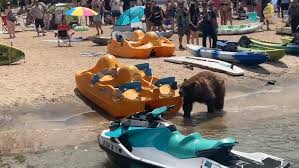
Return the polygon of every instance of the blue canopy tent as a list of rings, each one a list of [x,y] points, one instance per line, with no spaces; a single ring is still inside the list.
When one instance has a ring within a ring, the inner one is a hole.
[[[141,20],[144,14],[144,6],[136,6],[129,9],[124,12],[123,13],[116,21],[115,25],[114,26],[114,31],[119,31],[123,32],[126,31],[130,31],[134,28],[138,28],[143,29],[142,20]]]

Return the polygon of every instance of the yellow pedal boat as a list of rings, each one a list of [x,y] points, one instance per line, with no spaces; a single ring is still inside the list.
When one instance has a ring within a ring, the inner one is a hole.
[[[132,33],[136,41],[129,40],[128,38],[121,36],[123,35],[114,34],[109,42],[107,46],[108,50],[108,53],[119,57],[130,58],[139,58],[143,59],[151,57],[168,57],[173,56],[173,55],[175,51],[175,44],[164,37],[159,37],[157,33],[155,32],[148,32],[144,34],[141,30],[136,30]]]
[[[78,89],[82,94],[108,113],[112,115],[113,117],[118,118],[126,117],[134,113],[167,105],[175,105],[175,108],[171,112],[172,114],[178,112],[182,104],[182,100],[178,93],[177,84],[174,77],[170,77],[161,79],[152,76],[149,64],[140,64],[133,66],[123,65],[119,65],[115,57],[111,55],[105,55],[100,58],[95,67],[88,70],[78,71],[75,75],[76,84]]]

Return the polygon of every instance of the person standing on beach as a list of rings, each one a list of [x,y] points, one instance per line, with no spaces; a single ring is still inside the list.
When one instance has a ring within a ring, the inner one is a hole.
[[[8,33],[10,37],[10,38],[14,38],[16,37],[15,34],[16,20],[17,20],[15,15],[13,13],[11,9],[8,11],[7,18],[7,25]]]
[[[221,25],[227,25],[227,21],[229,20],[232,26],[232,14],[231,1],[229,0],[221,0],[220,9]]]
[[[181,50],[185,50],[185,49],[182,44],[182,40],[184,35],[188,36],[187,37],[187,44],[189,44],[190,38],[189,18],[189,14],[188,10],[185,6],[185,2],[183,1],[179,1],[178,4],[178,8],[176,16],[177,20],[178,31],[179,41],[179,49]]]
[[[199,44],[199,34],[198,29],[199,31],[200,15],[199,6],[196,2],[192,1],[190,6],[189,13],[189,23],[191,35],[191,43],[194,44],[194,39],[196,43],[198,46]]]
[[[167,3],[166,8],[166,13],[167,17],[171,20],[171,30],[174,31],[175,19],[174,19],[175,17],[177,6],[176,2],[173,0],[169,0],[171,1]]]
[[[152,30],[151,29],[152,24],[150,20],[151,13],[151,9],[152,5],[151,6],[151,1],[147,1],[145,4],[144,15],[145,15],[146,29],[147,32]]]
[[[281,8],[282,18],[284,18],[284,11],[287,11],[289,8],[289,0],[281,0],[281,5],[280,6]]]
[[[266,22],[267,28],[267,30],[271,30],[269,27],[269,20],[267,20],[264,16],[263,12],[266,7],[268,3],[271,3],[271,0],[261,0],[261,16],[263,17],[260,17],[262,23],[263,21],[265,25],[265,21]]]
[[[112,21],[113,25],[114,25],[117,19],[121,14],[122,2],[119,0],[111,0],[110,3],[111,9]]]
[[[278,17],[280,17],[280,13],[282,13],[281,8],[281,0],[277,0],[277,5],[276,3],[278,12]]]
[[[293,0],[293,2],[291,2],[288,13],[289,15],[290,24],[291,24],[292,33],[296,40],[296,34],[298,30],[297,29],[299,25],[299,2],[297,0]]]
[[[217,30],[218,26],[217,21],[217,14],[216,10],[215,10],[213,5],[214,5],[213,1],[210,0],[208,3],[208,10],[204,10],[203,13],[202,30],[202,43],[205,48],[206,46],[206,41],[207,37],[211,37],[213,41],[212,46],[212,48],[216,48],[217,36]]]
[[[162,31],[166,31],[163,25],[164,15],[163,11],[160,6],[159,7],[155,1],[153,2],[152,3],[152,7],[153,5],[151,13],[150,20],[152,23],[152,31],[157,31],[155,30]],[[158,29],[155,28],[158,27]]]
[[[82,0],[81,3],[82,8],[83,7],[87,7],[88,9],[88,5],[87,0]],[[88,18],[89,17],[85,16],[85,24],[87,27],[88,23]]]
[[[103,34],[103,31],[101,25],[102,27],[102,19],[104,12],[105,8],[104,10],[104,2],[102,0],[98,0],[96,4],[93,6],[93,10],[99,14],[93,17],[93,21],[96,27],[97,33],[96,35],[99,35],[100,34],[99,29],[101,30],[101,34]]]
[[[38,1],[36,1],[35,0],[34,5],[31,10],[31,12],[33,16],[35,19],[35,23],[37,34],[38,37],[39,35],[39,27],[41,27],[42,32],[43,36],[46,36],[44,29],[45,25],[44,20],[44,16],[45,14],[43,9],[42,6],[39,5]]]

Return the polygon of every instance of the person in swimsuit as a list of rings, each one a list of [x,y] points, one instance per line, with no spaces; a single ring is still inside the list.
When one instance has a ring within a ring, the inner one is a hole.
[[[229,0],[221,0],[220,9],[221,25],[227,25],[227,21],[229,20],[232,26],[232,14],[231,1]]]

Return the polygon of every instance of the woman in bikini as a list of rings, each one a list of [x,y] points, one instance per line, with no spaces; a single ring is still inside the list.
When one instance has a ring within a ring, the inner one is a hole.
[[[229,0],[221,0],[220,7],[220,13],[221,21],[221,25],[227,25],[227,21],[229,20],[231,25],[232,25],[232,14],[231,1]]]

